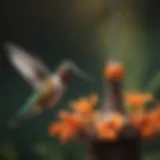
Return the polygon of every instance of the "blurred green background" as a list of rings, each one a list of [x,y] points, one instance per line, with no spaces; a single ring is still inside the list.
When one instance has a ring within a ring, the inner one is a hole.
[[[109,51],[110,43],[110,39],[112,35],[110,31],[110,24],[109,5],[107,0],[48,0],[44,1],[40,0],[6,0],[2,0],[0,6],[1,23],[0,36],[1,47],[0,62],[0,137],[0,160],[82,160],[85,153],[85,145],[79,142],[73,142],[66,145],[62,145],[54,138],[49,138],[47,134],[47,129],[49,124],[56,119],[56,115],[59,109],[67,107],[67,102],[82,95],[86,95],[93,91],[97,91],[101,96],[103,93],[103,85],[102,80],[103,66],[106,60],[113,56]],[[31,53],[39,56],[47,64],[49,68],[53,69],[64,59],[71,59],[84,70],[94,77],[98,84],[94,86],[78,79],[71,85],[66,95],[53,111],[30,120],[19,128],[11,131],[6,125],[7,121],[13,116],[20,106],[24,103],[26,99],[32,91],[30,87],[22,78],[10,64],[7,59],[3,47],[4,41],[11,41],[25,48]],[[159,61],[160,57],[159,53],[160,49],[159,45],[160,35],[159,29],[160,25],[160,21],[158,17],[160,13],[158,6],[158,0],[149,1],[129,0],[122,0],[121,6],[122,17],[121,15],[120,25],[117,25],[117,37],[120,43],[119,52],[116,56],[126,65],[127,73],[125,81],[125,90],[145,90],[149,82],[160,69],[160,65]],[[159,141],[155,140],[154,142],[148,142],[144,143],[143,155],[145,160],[159,160],[160,156],[159,152],[160,148]]]

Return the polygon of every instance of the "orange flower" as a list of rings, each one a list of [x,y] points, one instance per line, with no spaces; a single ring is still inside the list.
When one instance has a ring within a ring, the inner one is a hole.
[[[156,112],[152,111],[154,112],[146,113],[146,115],[145,120],[149,122],[150,126],[154,127],[155,129],[156,127],[157,119]]]
[[[87,125],[93,121],[93,116],[94,112],[93,108],[96,104],[98,101],[98,96],[96,94],[92,94],[89,98],[82,98],[77,101],[72,101],[74,102],[70,103],[70,107],[73,109],[74,113],[76,116],[81,118],[83,122],[84,125]]]
[[[144,106],[143,106],[145,102],[152,100],[153,100],[152,95],[150,94],[144,94],[137,92],[130,92],[132,93],[128,93],[124,94],[124,98],[127,105],[136,107],[137,108],[141,110],[141,112],[144,108]]]
[[[104,75],[105,75],[105,79],[116,80],[122,80],[124,77],[125,72],[124,67],[122,64],[118,63],[115,63],[107,65],[104,72],[105,72]]]
[[[94,108],[93,108],[96,104],[98,100],[98,97],[95,93],[88,98],[82,98],[77,101],[73,101],[71,105],[72,109],[73,109],[71,113],[65,111],[61,111],[59,115],[61,122],[56,123],[51,125],[49,128],[49,133],[52,137],[53,134],[58,134],[62,142],[66,142],[72,138],[77,137],[77,135],[79,135],[81,131],[87,133],[86,128],[90,128],[90,124],[95,129],[98,137],[102,140],[106,140],[113,141],[117,140],[120,130],[124,128],[123,127],[125,124],[125,117],[119,113],[116,112],[110,115],[109,116],[107,120],[103,121],[101,115],[102,115],[100,110],[94,110]],[[152,99],[152,96],[149,94],[144,95],[140,93],[136,92],[134,93],[128,93],[124,95],[126,100],[128,104],[133,105],[139,107],[139,111],[143,111],[143,112],[137,112],[140,114],[130,114],[128,118],[128,122],[139,130],[143,138],[148,138],[155,137],[155,136],[157,132],[160,128],[160,110],[159,103],[154,111],[150,112],[144,112],[146,110],[143,110],[143,104],[147,101]]]
[[[59,123],[54,123],[56,124],[52,123],[49,127],[49,135],[52,136],[56,134],[60,134],[59,133],[61,130],[61,124]]]
[[[155,128],[151,127],[153,126],[149,126],[141,130],[141,134],[143,138],[152,138],[156,136],[156,132]]]
[[[89,98],[89,102],[93,105],[91,106],[95,106],[98,102],[98,95],[97,94],[92,94]]]
[[[114,113],[111,117],[111,121],[110,119],[111,123],[113,123],[116,129],[119,129],[123,127],[124,123],[124,118],[121,114],[117,113]]]
[[[64,144],[66,142],[75,136],[77,132],[76,128],[73,126],[72,125],[63,123],[62,126],[61,132],[59,133],[60,139]]]
[[[80,117],[73,114],[70,114],[64,111],[61,111],[59,115],[59,116],[63,121],[65,123],[69,125],[70,126],[72,126],[72,128],[77,128],[78,129],[82,127],[83,123],[82,119]]]
[[[73,118],[75,117],[68,117],[68,114],[66,118],[65,116],[66,120],[65,118],[62,122],[53,124],[51,126],[49,129],[49,133],[51,136],[57,134],[59,135],[62,142],[65,142],[72,138],[78,133],[82,126],[81,125],[78,120]]]
[[[103,140],[104,140],[104,139],[113,141],[117,139],[117,134],[115,130],[113,130],[115,129],[111,127],[111,124],[105,123],[101,123],[97,125],[97,129],[99,138]]]
[[[144,114],[140,116],[135,116],[133,120],[132,118],[131,124],[132,124],[139,129],[142,133],[142,134],[145,133],[149,133],[149,131],[154,130],[156,130],[156,117],[154,113],[148,113]]]
[[[97,128],[98,132],[100,138],[103,139],[103,138],[105,139],[112,140],[116,140],[119,132],[122,127],[123,127],[124,123],[124,119],[120,114],[116,113],[112,115],[110,119],[105,122],[101,122],[97,124]]]
[[[129,117],[129,123],[135,127],[137,128],[141,128],[142,123],[144,119],[143,115],[142,114],[140,115],[133,115]]]
[[[74,137],[79,131],[83,126],[83,124],[80,118],[76,116],[63,111],[61,111],[59,117],[60,117],[62,121],[58,123],[52,124],[51,125],[49,128],[49,135],[52,135],[50,136],[57,134],[60,136],[61,141],[65,142],[70,139]]]
[[[89,103],[91,102],[86,99],[80,99],[78,103],[76,105],[74,109],[74,111],[78,113],[79,114],[84,115],[82,116],[87,116],[91,115],[93,111],[93,107],[92,103]]]

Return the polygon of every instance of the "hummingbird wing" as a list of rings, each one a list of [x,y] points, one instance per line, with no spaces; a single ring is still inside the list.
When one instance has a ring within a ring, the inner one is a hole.
[[[26,80],[35,90],[37,90],[41,89],[41,87],[44,81],[48,77],[49,73],[49,71],[45,65],[43,64],[41,60],[34,56],[29,55],[24,49],[20,47],[13,44],[6,44],[6,48],[8,52],[8,55],[9,59],[14,67],[15,67]]]

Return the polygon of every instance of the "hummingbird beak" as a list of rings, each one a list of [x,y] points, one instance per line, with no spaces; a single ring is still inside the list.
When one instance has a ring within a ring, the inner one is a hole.
[[[93,83],[92,76],[91,78],[88,74],[81,70],[77,67],[73,68],[75,69],[75,72],[77,76],[89,82]]]

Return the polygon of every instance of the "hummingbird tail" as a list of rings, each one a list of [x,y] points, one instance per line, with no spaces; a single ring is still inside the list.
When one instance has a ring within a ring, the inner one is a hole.
[[[26,114],[19,114],[12,119],[8,122],[8,126],[11,128],[15,128],[18,127],[28,119],[32,117],[33,115],[30,113]]]

